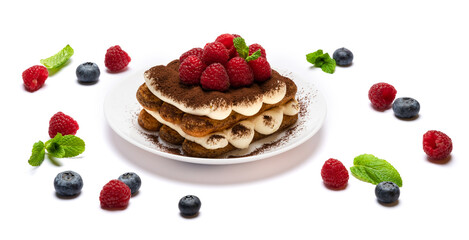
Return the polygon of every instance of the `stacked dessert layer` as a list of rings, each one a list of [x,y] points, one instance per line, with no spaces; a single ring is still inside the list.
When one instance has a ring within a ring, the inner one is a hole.
[[[139,115],[138,121],[140,126],[149,131],[159,131],[160,138],[172,144],[181,145],[185,155],[199,157],[216,157],[236,149],[248,148],[252,142],[285,129],[294,124],[298,117],[299,105],[295,98],[297,87],[293,81],[273,70],[270,78],[266,81],[254,83],[248,87],[232,88],[226,91],[206,91],[198,85],[189,85],[181,84],[179,80],[179,60],[174,60],[166,66],[160,65],[151,68],[144,73],[145,83],[140,86],[137,92],[137,99],[143,108]]]

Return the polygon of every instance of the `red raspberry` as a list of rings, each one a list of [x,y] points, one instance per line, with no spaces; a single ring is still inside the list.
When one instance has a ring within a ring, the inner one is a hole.
[[[202,74],[200,80],[200,82],[203,88],[207,90],[225,91],[229,89],[230,83],[229,78],[224,66],[222,64],[218,63],[213,63],[206,68]]]
[[[50,138],[54,138],[57,133],[61,133],[63,135],[75,135],[79,127],[78,123],[71,117],[61,112],[58,112],[52,116],[49,122],[49,134]]]
[[[378,110],[384,110],[389,108],[393,102],[395,98],[397,92],[395,88],[391,85],[387,83],[381,82],[379,83],[373,84],[368,93],[368,96],[374,108]]]
[[[103,188],[100,193],[99,199],[102,208],[110,209],[115,208],[123,208],[127,207],[131,196],[131,189],[123,182],[115,179],[108,182]]]
[[[41,88],[48,77],[48,72],[47,68],[41,65],[35,65],[25,70],[22,74],[24,85],[27,91],[32,92],[33,92]]]
[[[188,56],[194,55],[198,57],[200,58],[198,59],[202,59],[203,49],[201,48],[193,48],[188,51],[182,54],[179,59],[181,64]]]
[[[198,57],[194,55],[190,55],[180,64],[179,69],[179,73],[180,81],[185,84],[190,85],[196,85],[200,83],[200,75],[201,77],[203,71],[205,70],[206,66]]]
[[[231,59],[230,59],[226,65],[226,70],[229,77],[230,85],[232,87],[239,87],[248,86],[252,84],[254,80],[254,76],[251,69],[245,59],[244,59],[240,57],[235,57]]]
[[[128,54],[124,51],[123,51],[119,45],[115,45],[117,46],[110,47],[107,51],[105,57],[105,65],[110,71],[115,72],[123,70],[129,63],[131,59]]]
[[[218,63],[225,64],[228,60],[229,59],[229,55],[228,51],[222,43],[218,42],[212,42],[214,43],[209,43],[205,45],[202,56],[202,61],[207,65],[209,65],[213,63]]]
[[[265,58],[266,58],[266,53],[265,49],[259,44],[255,43],[249,46],[249,55],[251,55],[258,50],[262,51],[261,52],[261,56]]]
[[[235,37],[231,34],[225,33],[227,34],[223,34],[217,37],[215,41],[218,42],[222,43],[226,48],[226,49],[230,49],[233,45],[233,40]]]
[[[321,175],[325,185],[330,188],[339,189],[345,188],[348,182],[349,176],[348,172],[344,165],[340,161],[336,159],[330,158],[324,164],[321,170]]]
[[[267,80],[271,77],[272,71],[270,65],[266,59],[267,58],[260,57],[256,59],[248,62],[248,63],[252,70],[254,75],[254,80],[258,82],[262,82]]]
[[[448,157],[452,151],[453,145],[452,147],[452,142],[451,138],[444,133],[439,131],[431,130],[426,132],[423,136],[423,149],[429,158],[433,160],[442,160]]]

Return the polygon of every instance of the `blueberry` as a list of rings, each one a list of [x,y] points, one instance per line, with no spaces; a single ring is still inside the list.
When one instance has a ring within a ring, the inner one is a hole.
[[[76,74],[79,82],[87,84],[92,84],[97,82],[99,78],[100,74],[99,66],[95,63],[90,62],[86,62],[79,65],[76,70]]]
[[[141,179],[136,173],[130,172],[128,172],[123,174],[117,179],[123,182],[131,189],[131,193],[132,195],[136,193],[139,189],[141,186]]]
[[[353,60],[353,53],[349,50],[345,48],[340,48],[336,50],[335,50],[333,54],[333,58],[336,62],[337,65],[342,66],[346,66],[351,64]]]
[[[65,171],[60,173],[55,177],[54,182],[54,186],[57,194],[63,196],[72,196],[76,195],[81,192],[81,190],[83,186],[83,181],[81,177],[78,173],[71,171]]]
[[[379,201],[383,203],[391,203],[397,201],[400,195],[400,190],[398,186],[394,183],[389,181],[383,181],[385,182],[381,182],[376,186],[375,190],[375,194]]]
[[[181,198],[178,205],[180,211],[183,216],[195,216],[199,211],[201,207],[201,203],[200,199],[196,196],[192,195],[188,195]]]
[[[395,115],[400,118],[411,118],[415,117],[419,113],[420,107],[420,105],[418,101],[412,98],[408,97],[401,97],[403,98],[398,98],[393,102],[392,107],[393,110]]]

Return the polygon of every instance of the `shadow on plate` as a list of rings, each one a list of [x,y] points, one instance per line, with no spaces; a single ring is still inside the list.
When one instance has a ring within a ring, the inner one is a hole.
[[[129,143],[116,134],[109,126],[107,130],[109,140],[115,147],[115,151],[124,159],[156,175],[173,180],[184,182],[214,185],[236,184],[240,183],[258,181],[284,173],[297,167],[313,156],[321,145],[322,131],[320,130],[310,139],[293,149],[272,157],[256,161],[238,164],[220,165],[207,165],[184,162],[165,158],[146,151]]]

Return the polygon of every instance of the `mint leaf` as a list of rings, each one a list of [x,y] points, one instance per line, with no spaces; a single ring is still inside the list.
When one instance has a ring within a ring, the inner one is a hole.
[[[249,56],[245,59],[248,62],[254,60],[255,60],[261,56],[261,51],[260,49],[258,50]]]
[[[39,142],[34,143],[31,156],[30,157],[28,161],[28,163],[32,166],[40,166],[44,160],[45,156],[45,146],[43,142],[41,141],[37,141]]]
[[[85,142],[81,139],[80,138],[73,135],[66,135],[62,137],[59,143],[62,148],[64,149],[65,153],[63,157],[67,158],[70,157],[74,157],[84,152],[85,148]]]
[[[65,156],[65,149],[61,146],[60,142],[63,137],[61,133],[57,133],[55,137],[54,138],[49,140],[45,143],[45,147],[47,151],[48,154],[52,156],[57,158],[61,158]]]
[[[311,63],[312,64],[316,64],[316,62],[317,58],[323,55],[323,50],[320,49],[315,52],[307,54],[306,57],[307,61]]]
[[[249,48],[246,44],[244,39],[240,37],[236,37],[238,38],[234,38],[233,41],[234,46],[236,49],[240,57],[244,58],[245,59],[248,57],[249,53]]]
[[[64,48],[54,55],[48,58],[39,60],[41,61],[39,62],[44,65],[47,69],[51,70],[52,69],[56,69],[60,67],[68,61],[74,53],[74,49],[69,46],[71,45],[66,45]]]
[[[335,71],[336,63],[334,59],[330,57],[331,56],[327,53],[323,53],[323,50],[320,49],[315,52],[307,54],[306,56],[306,60],[311,63],[316,67],[321,68],[324,72],[332,74]]]
[[[380,159],[370,154],[363,154],[358,156],[354,160],[354,166],[350,167],[351,172],[357,179],[377,185],[379,183],[385,181],[389,181],[393,182],[402,188],[402,180],[397,170],[389,163],[386,160]]]
[[[330,57],[328,53],[324,54],[327,55],[323,58],[323,62],[325,62],[320,66],[323,71],[330,74],[334,73],[336,65],[336,63],[334,59]]]

